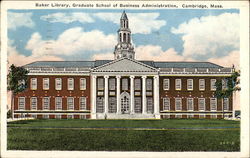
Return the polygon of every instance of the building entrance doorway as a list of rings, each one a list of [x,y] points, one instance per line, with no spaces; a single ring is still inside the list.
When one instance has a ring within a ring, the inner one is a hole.
[[[130,111],[130,97],[128,93],[127,92],[123,92],[121,95],[121,113],[124,114],[128,114]]]

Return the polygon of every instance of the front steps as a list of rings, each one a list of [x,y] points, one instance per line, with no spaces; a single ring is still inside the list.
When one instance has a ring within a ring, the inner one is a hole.
[[[103,113],[98,113],[100,114],[96,113],[98,114],[93,114],[92,117],[93,115],[97,117],[94,118],[93,116],[92,119],[159,119],[159,116],[154,114],[121,114],[111,113],[107,113],[106,115]]]

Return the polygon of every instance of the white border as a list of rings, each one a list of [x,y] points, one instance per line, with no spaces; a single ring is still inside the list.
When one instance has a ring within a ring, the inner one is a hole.
[[[36,8],[34,4],[37,2],[31,1],[24,1],[20,2],[14,1],[3,1],[1,4],[1,43],[2,41],[1,50],[1,157],[18,157],[22,158],[33,157],[39,158],[48,156],[52,158],[57,157],[63,158],[70,157],[98,157],[109,158],[118,157],[122,158],[129,157],[134,157],[138,158],[141,157],[145,158],[154,157],[174,157],[178,158],[183,157],[191,158],[212,157],[228,157],[226,158],[235,157],[249,157],[249,96],[249,27],[249,2],[247,1],[205,1],[207,2],[199,1],[148,1],[103,1],[105,2],[97,1],[76,1],[76,3],[110,3],[112,4],[117,3],[134,4],[143,3],[147,3],[151,4],[156,2],[168,4],[176,4],[181,6],[181,4],[223,4],[224,9],[235,8],[240,9],[240,38],[241,42],[240,46],[241,80],[242,89],[241,92],[241,118],[242,116],[241,125],[241,152],[91,152],[73,151],[75,152],[67,151],[7,151],[6,148],[7,147],[6,143],[7,138],[6,131],[6,114],[7,90],[7,82],[6,78],[7,70],[7,30],[6,26],[7,16],[7,9],[43,9],[45,8]],[[70,4],[73,1],[57,1],[57,2]],[[54,8],[50,7],[45,9],[62,9],[64,8]],[[142,8],[145,9],[162,9],[160,8]],[[44,3],[52,3],[49,1],[44,1]],[[166,9],[175,9],[173,8],[163,8]],[[105,9],[105,8],[97,8],[100,9]],[[138,9],[137,7],[132,9]],[[122,8],[116,8],[119,9],[124,9]],[[109,9],[113,8],[106,8]]]

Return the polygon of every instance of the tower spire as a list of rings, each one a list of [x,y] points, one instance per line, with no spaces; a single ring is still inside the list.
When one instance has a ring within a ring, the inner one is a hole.
[[[129,28],[129,23],[127,15],[125,11],[124,10],[120,19],[120,29],[118,31],[118,42],[116,46],[115,45],[114,55],[115,59],[118,59],[123,57],[130,58],[134,59],[135,51],[134,53],[134,48],[131,42],[131,32]]]

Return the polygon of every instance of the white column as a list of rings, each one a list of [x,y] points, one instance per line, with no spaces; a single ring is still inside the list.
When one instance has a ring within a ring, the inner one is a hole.
[[[96,119],[96,80],[97,76],[93,75],[91,77],[91,93],[92,91],[91,98],[91,117],[92,119]]]
[[[159,76],[154,76],[154,113],[156,118],[160,118],[159,111]]]
[[[105,87],[104,100],[105,109],[104,110],[105,114],[108,113],[108,80],[109,76],[104,76],[105,82]]]
[[[146,104],[146,76],[142,76],[142,113],[145,114],[147,113]]]
[[[120,80],[121,76],[116,76],[116,82],[117,80],[116,85],[117,83],[116,88],[117,105],[117,114],[120,114],[121,112],[120,97]]]
[[[134,115],[134,76],[130,76],[130,98],[131,104],[130,102],[131,106],[131,110],[130,110],[132,115],[133,113]]]

